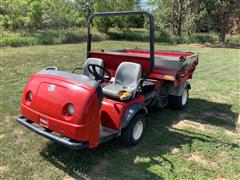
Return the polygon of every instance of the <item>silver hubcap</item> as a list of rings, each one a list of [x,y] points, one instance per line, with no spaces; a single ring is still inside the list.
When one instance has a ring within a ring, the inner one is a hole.
[[[135,125],[133,131],[133,138],[134,140],[138,140],[141,136],[143,131],[143,125],[142,121],[138,121]]]
[[[185,89],[182,96],[182,105],[185,105],[187,101],[188,96],[187,91],[187,89]]]

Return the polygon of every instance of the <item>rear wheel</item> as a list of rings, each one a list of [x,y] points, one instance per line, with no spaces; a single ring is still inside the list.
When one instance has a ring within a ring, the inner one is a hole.
[[[180,96],[175,96],[169,95],[168,98],[168,102],[170,107],[174,109],[181,109],[181,110],[185,108],[187,106],[188,102],[189,93],[189,89],[186,87],[184,90],[183,94]]]
[[[143,138],[146,126],[146,118],[144,114],[138,114],[136,115],[135,115],[127,128],[123,129],[121,137],[121,140],[125,143],[129,145],[134,145],[139,143],[142,139]]]

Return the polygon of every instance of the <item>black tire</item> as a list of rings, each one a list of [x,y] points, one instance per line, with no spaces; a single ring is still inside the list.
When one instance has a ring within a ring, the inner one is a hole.
[[[178,110],[182,110],[187,106],[189,97],[189,90],[186,86],[186,90],[185,88],[184,90],[186,94],[182,93],[184,94],[180,96],[175,96],[169,95],[168,98],[168,103],[171,108]],[[186,99],[184,102],[183,98],[187,98]]]
[[[128,126],[124,129],[122,131],[121,138],[122,142],[123,142],[128,145],[132,146],[138,144],[143,138],[145,132],[146,124],[146,116],[144,114],[140,113],[139,113],[135,115]],[[142,123],[143,127],[141,135],[137,138],[134,138],[134,134],[133,136],[134,131],[134,127],[137,126],[137,122],[138,124]]]

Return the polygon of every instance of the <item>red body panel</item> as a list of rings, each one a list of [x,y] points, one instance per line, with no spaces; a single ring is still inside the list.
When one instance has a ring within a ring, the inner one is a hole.
[[[21,111],[22,115],[38,124],[40,124],[51,130],[59,133],[78,141],[89,141],[89,146],[93,147],[97,145],[99,140],[99,129],[100,123],[99,116],[98,97],[95,89],[88,85],[77,82],[73,80],[63,78],[59,78],[49,75],[34,75],[30,80],[27,85],[24,91],[21,104]],[[69,103],[73,104],[76,113],[72,116],[67,115],[64,111],[65,105]],[[26,100],[26,96],[29,91],[31,91],[33,95],[32,101],[30,102]],[[54,92],[47,91],[50,84],[57,85]],[[47,121],[47,125],[41,124],[40,119],[43,119]]]
[[[177,52],[171,51],[173,52],[167,51],[161,51],[157,50],[153,53],[157,56],[164,56],[177,57],[188,56],[192,55],[192,53],[184,52]],[[139,55],[144,55],[149,56],[149,50],[144,50],[140,49],[142,50],[134,49],[125,49],[124,52],[126,53],[136,55],[134,56],[141,54]]]
[[[135,103],[140,103],[138,104],[144,105],[144,98],[143,96],[139,96],[134,99],[130,101],[121,101],[123,102],[112,100],[113,99],[104,98],[100,114],[101,122],[102,125],[116,130],[120,130],[123,117],[125,112],[128,108],[131,105]]]

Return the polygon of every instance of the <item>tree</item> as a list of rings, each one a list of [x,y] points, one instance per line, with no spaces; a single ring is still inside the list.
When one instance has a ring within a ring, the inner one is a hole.
[[[155,29],[158,31],[165,31],[169,29],[172,29],[172,32],[175,32],[175,27],[173,22],[172,11],[172,1],[160,0],[148,0],[148,4],[149,10],[150,12],[151,10],[154,15],[155,19]]]
[[[224,41],[225,43],[225,37],[231,26],[230,19],[230,18],[235,16],[240,13],[239,12],[240,5],[239,0],[201,0],[201,3],[204,8],[207,12],[207,14],[210,18],[211,22],[211,26],[215,27],[216,30],[219,34],[219,41],[223,43]]]
[[[159,28],[159,31],[166,31],[166,29],[172,29],[173,34],[178,34],[176,35],[181,36],[182,32],[182,26],[185,19],[185,8],[186,10],[185,1],[187,0],[149,0],[149,5],[150,5],[155,17],[155,25],[158,30]]]
[[[28,14],[29,19],[30,17],[29,27],[32,29],[37,29],[41,28],[42,21],[43,9],[43,3],[42,5],[41,0],[33,0],[35,1],[31,1],[29,5]]]
[[[50,28],[54,29],[67,28],[75,26],[81,26],[82,21],[85,21],[81,19],[81,11],[77,9],[76,8],[73,3],[69,2],[71,1],[62,0],[58,0],[57,4],[55,0],[43,0],[42,3],[44,3],[44,9],[43,20],[42,22],[44,27]]]
[[[177,35],[180,36],[181,36],[182,32],[182,25],[184,20],[185,10],[185,1],[183,0],[174,0],[172,4],[172,20],[177,30]]]
[[[25,0],[5,0],[1,2],[1,16],[3,27],[4,27],[9,30],[14,31],[21,29],[25,29],[25,27],[27,24],[29,19],[27,18],[28,6],[28,2]]]
[[[183,24],[183,31],[187,32],[188,35],[192,35],[191,34],[198,31],[198,25],[200,21],[200,19],[206,19],[206,13],[205,9],[203,9],[200,5],[199,1],[187,0],[185,0],[185,14]]]
[[[119,11],[125,11],[136,10],[139,6],[140,1],[138,0],[132,0],[124,1],[124,3],[120,0],[95,0],[94,3],[93,8],[95,12],[100,12]],[[114,27],[115,26],[120,28],[123,29],[129,30],[130,24],[131,21],[129,17],[110,17],[112,18],[107,17],[103,17],[101,18],[97,18],[95,21],[97,25],[98,30],[102,32],[107,33],[110,27]]]

